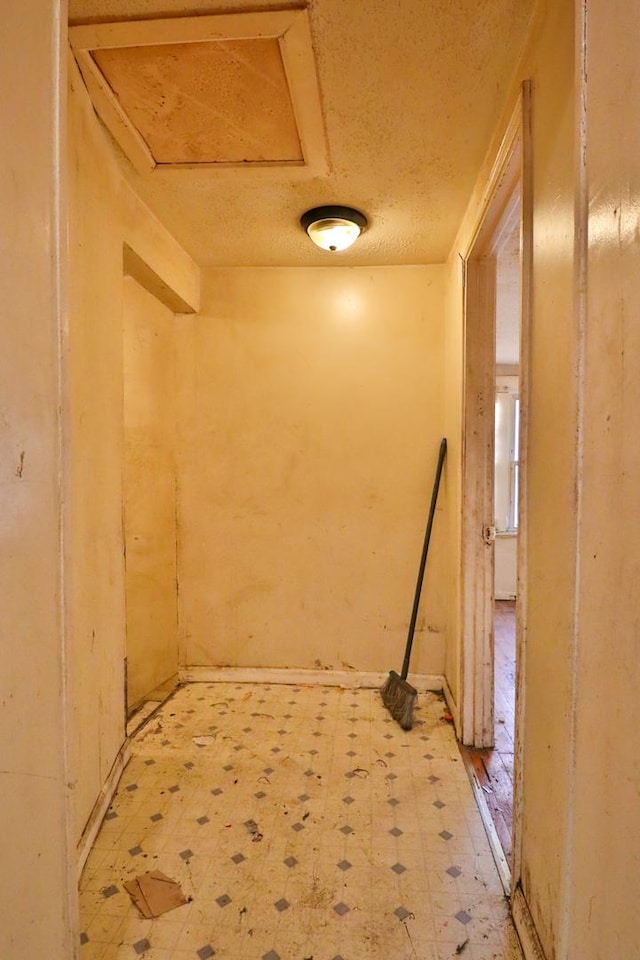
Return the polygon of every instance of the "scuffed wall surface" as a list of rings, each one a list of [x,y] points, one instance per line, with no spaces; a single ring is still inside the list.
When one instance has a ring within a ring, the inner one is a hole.
[[[0,353],[0,591],[2,606],[2,664],[0,668],[0,823],[2,828],[0,886],[0,957],[7,958],[46,956],[72,957],[76,939],[72,898],[74,872],[67,840],[64,674],[65,639],[62,612],[61,520],[62,478],[61,449],[63,380],[61,356],[64,350],[60,297],[64,295],[64,266],[58,258],[58,218],[65,201],[60,179],[58,92],[52,81],[61,67],[59,56],[60,28],[55,5],[28,0],[21,5],[3,4],[0,8],[0,33],[2,37],[0,124],[4,135],[0,163],[2,345]]]
[[[445,267],[237,269],[206,271],[201,317],[180,320],[179,363],[181,439],[179,443],[181,576],[180,617],[185,664],[380,670],[400,669],[439,444],[444,428],[443,383]],[[443,673],[446,618],[446,528],[442,514],[446,495],[446,475],[431,545],[413,664],[416,673]]]
[[[70,465],[71,478],[69,568],[73,573],[67,602],[72,634],[71,668],[74,685],[76,787],[75,798],[76,836],[80,833],[124,738],[124,594],[121,507],[122,403],[122,335],[121,296],[122,278],[121,223],[118,213],[118,177],[103,148],[101,135],[85,102],[81,81],[72,74],[69,104],[70,146],[69,223],[70,270],[69,333],[71,428],[70,433]]]
[[[532,76],[533,202],[533,274],[529,372],[530,382],[526,460],[528,502],[526,512],[528,550],[526,572],[528,587],[526,650],[524,655],[526,716],[524,723],[523,765],[522,886],[548,959],[555,958],[566,906],[564,902],[566,830],[570,799],[570,694],[572,679],[571,651],[574,613],[576,515],[575,511],[577,398],[576,394],[577,336],[574,295],[574,149],[575,127],[574,98],[574,20],[570,4],[548,5],[527,73]]]
[[[449,264],[452,271],[457,269],[458,249],[465,249],[479,215],[483,187],[524,78],[532,80],[533,191],[533,308],[530,345],[529,441],[527,450],[528,504],[528,550],[527,554],[528,612],[524,669],[526,676],[522,784],[522,886],[548,960],[555,958],[564,916],[566,831],[570,797],[570,707],[575,580],[577,429],[577,327],[574,294],[574,199],[575,195],[574,22],[572,5],[545,3],[540,4],[527,55],[521,65],[512,102],[498,131]],[[462,293],[459,278],[449,286],[453,300],[448,337],[451,343],[454,371],[449,375],[455,383],[456,352],[462,326]],[[452,643],[447,653],[447,679],[458,697],[461,666],[460,631],[452,618]],[[455,418],[459,400],[454,392],[449,399],[449,409]],[[452,570],[459,569],[459,554],[452,562]]]
[[[70,270],[69,313],[70,424],[68,457],[70,476],[68,566],[70,576],[67,601],[70,622],[75,741],[74,835],[79,837],[124,738],[125,587],[122,510],[123,506],[123,244],[127,242],[167,285],[187,301],[197,302],[198,272],[190,260],[123,182],[73,62],[70,69],[69,120],[69,236]]]
[[[640,66],[637,54],[640,12],[636,4],[597,0],[588,3],[586,74],[586,178],[584,202],[588,214],[583,381],[583,472],[581,486],[580,563],[578,645],[576,669],[576,736],[573,834],[570,857],[572,888],[567,955],[593,960],[602,957],[640,957],[637,899],[640,873],[640,760],[634,736],[640,723],[640,658],[638,654],[640,559],[638,520],[640,516],[640,376],[640,279],[638,271],[638,198],[640,194]]]

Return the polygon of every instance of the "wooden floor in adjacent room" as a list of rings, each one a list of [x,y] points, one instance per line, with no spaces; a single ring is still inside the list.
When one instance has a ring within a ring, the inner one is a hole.
[[[479,784],[482,789],[501,844],[507,860],[511,865],[512,843],[513,768],[515,713],[515,601],[500,601],[495,601],[495,747],[491,749],[471,749],[461,746],[464,756],[473,767]]]

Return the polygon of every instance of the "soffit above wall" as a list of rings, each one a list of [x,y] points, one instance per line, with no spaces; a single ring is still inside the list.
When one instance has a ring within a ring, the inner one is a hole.
[[[155,20],[208,20],[248,14],[257,7],[273,16],[294,18],[299,13],[307,31],[306,63],[310,63],[314,93],[308,91],[309,74],[296,91],[288,84],[304,162],[292,158],[295,142],[284,119],[240,147],[254,147],[253,162],[234,165],[230,142],[218,156],[226,159],[211,166],[207,131],[214,131],[216,106],[209,96],[202,120],[203,135],[193,147],[197,163],[182,163],[194,153],[164,153],[175,144],[159,142],[155,147],[161,162],[142,171],[115,146],[124,175],[138,194],[200,265],[383,265],[444,262],[449,253],[523,51],[535,0],[456,0],[456,4],[430,0],[310,0],[301,8],[300,0],[80,0],[68,0],[71,23],[85,30],[117,26],[124,21],[142,31]],[[299,217],[308,209],[325,203],[354,205],[368,216],[370,227],[354,247],[337,257],[315,248],[299,227]],[[151,77],[170,80],[163,109],[171,118],[179,73],[157,63],[145,67]],[[320,121],[314,125],[317,146],[309,152],[300,106],[315,100]],[[290,62],[280,40],[289,30],[279,28],[258,38],[277,42],[286,74],[298,60],[298,43],[289,44]],[[268,148],[288,157],[283,164],[260,160]],[[245,97],[240,88],[231,116],[241,117]],[[254,112],[267,124],[269,110],[256,99]],[[141,65],[121,61],[116,70],[135,73]],[[116,65],[102,60],[115,86]],[[227,33],[224,42],[246,41]],[[186,43],[174,33],[170,43]],[[209,90],[218,67],[211,68]],[[136,111],[143,99],[135,94]]]

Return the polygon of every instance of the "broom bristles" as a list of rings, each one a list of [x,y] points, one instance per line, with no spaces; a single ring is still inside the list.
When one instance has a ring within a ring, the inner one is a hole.
[[[395,671],[391,671],[381,690],[382,701],[392,716],[405,731],[413,728],[413,712],[417,697],[417,690],[399,676]]]

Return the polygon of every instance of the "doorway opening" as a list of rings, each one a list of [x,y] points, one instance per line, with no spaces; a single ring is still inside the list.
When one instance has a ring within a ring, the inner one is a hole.
[[[494,745],[488,756],[482,759],[482,769],[487,779],[481,783],[497,833],[507,861],[511,863],[513,824],[513,782],[515,726],[516,629],[518,516],[520,407],[521,216],[520,188],[520,182],[507,209],[496,251],[495,348],[494,497],[494,623]]]
[[[507,865],[511,863],[513,834],[516,650],[517,565],[519,462],[520,386],[520,292],[521,284],[520,231],[521,211],[519,181],[498,228],[493,249],[495,269],[495,335],[494,368],[495,389],[493,477],[494,514],[488,549],[493,551],[493,738],[491,743],[480,747],[464,747],[464,754],[481,789]]]
[[[531,194],[529,180],[528,89],[525,85],[493,170],[482,214],[465,259],[465,363],[463,473],[463,646],[461,736],[464,754],[506,890],[519,881],[519,796],[517,775],[522,737],[522,701],[517,692],[522,685],[526,589],[523,512],[526,508],[523,435],[526,430],[526,416]]]

